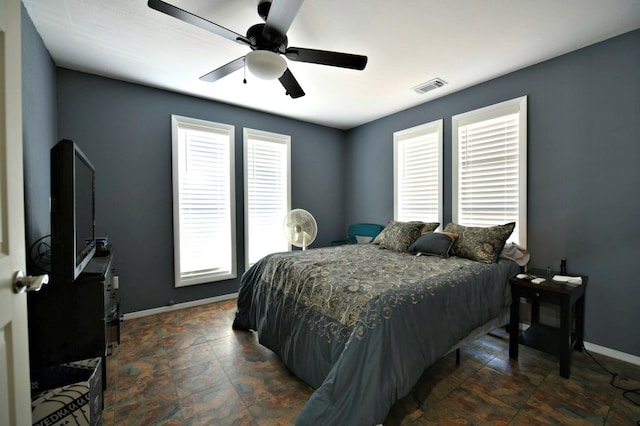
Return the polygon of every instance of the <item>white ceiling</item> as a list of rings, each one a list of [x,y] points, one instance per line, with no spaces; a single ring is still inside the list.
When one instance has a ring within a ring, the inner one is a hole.
[[[247,73],[248,84],[243,84],[243,71],[238,71],[213,83],[201,82],[200,76],[249,52],[246,47],[148,8],[146,0],[21,0],[57,66],[183,93],[342,129],[347,129],[629,31],[640,28],[640,0],[410,0],[394,1],[368,0],[308,0],[303,3],[287,35],[291,46],[353,53],[369,56],[367,67],[360,71],[289,61],[289,67],[306,93],[305,97],[290,99],[278,81],[262,81]],[[257,0],[166,0],[173,4],[241,34],[254,24],[262,22],[256,12]],[[411,88],[436,77],[449,82],[446,86],[423,95],[415,93]]]

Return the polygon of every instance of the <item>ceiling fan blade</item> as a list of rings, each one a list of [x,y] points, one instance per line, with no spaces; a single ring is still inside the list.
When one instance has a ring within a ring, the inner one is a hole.
[[[290,27],[304,0],[273,0],[272,4],[271,4],[264,29],[265,33],[275,30],[278,33],[285,36]]]
[[[200,77],[200,80],[208,82],[213,82],[227,75],[240,69],[244,66],[244,57],[240,57]]]
[[[293,99],[301,97],[305,95],[305,93],[289,69],[287,68],[284,73],[279,79],[279,80],[286,90],[287,94]]]
[[[251,41],[245,37],[235,32],[182,9],[160,0],[148,0],[148,7],[188,23],[196,26],[233,41],[246,45],[251,45]]]
[[[291,47],[286,49],[285,54],[288,59],[295,61],[306,62],[331,66],[361,70],[365,68],[368,59],[366,56],[344,53],[311,49]]]

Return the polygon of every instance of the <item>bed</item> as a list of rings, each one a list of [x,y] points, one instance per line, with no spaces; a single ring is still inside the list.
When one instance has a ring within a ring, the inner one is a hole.
[[[292,372],[315,389],[296,419],[298,425],[372,425],[382,423],[395,401],[407,395],[427,366],[465,341],[504,323],[511,299],[508,280],[520,270],[516,263],[506,259],[484,262],[456,256],[444,258],[381,248],[373,244],[357,244],[268,255],[253,266],[242,276],[234,329],[256,330],[260,343],[275,352]]]

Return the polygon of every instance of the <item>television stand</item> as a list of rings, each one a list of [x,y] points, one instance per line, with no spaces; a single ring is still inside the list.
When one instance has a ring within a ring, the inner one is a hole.
[[[114,251],[103,257],[94,257],[76,280],[72,282],[52,282],[40,291],[28,293],[29,343],[31,368],[41,368],[96,357],[102,357],[103,385],[106,389],[106,358],[108,351],[112,325],[117,326],[119,335],[120,318],[117,290],[113,288],[114,266]]]

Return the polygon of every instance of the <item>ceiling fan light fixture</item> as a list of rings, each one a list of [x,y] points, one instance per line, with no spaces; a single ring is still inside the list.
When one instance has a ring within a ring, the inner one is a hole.
[[[272,80],[280,78],[287,69],[287,64],[285,59],[280,55],[274,52],[266,50],[254,50],[246,55],[246,65],[251,73],[258,78],[266,80]]]

